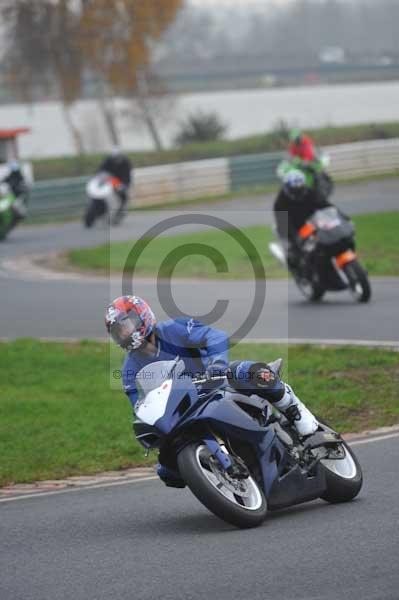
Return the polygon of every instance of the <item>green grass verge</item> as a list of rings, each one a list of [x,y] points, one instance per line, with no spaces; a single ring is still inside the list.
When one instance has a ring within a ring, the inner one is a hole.
[[[0,343],[0,376],[2,383],[2,393],[0,399],[0,485],[71,476],[152,463],[156,457],[145,459],[142,449],[132,437],[130,404],[122,391],[110,389],[109,345],[92,342],[70,343],[43,342],[32,340],[19,340],[14,342]],[[319,349],[308,346],[280,347],[257,344],[241,344],[232,349],[231,359],[258,359],[270,360],[280,355],[288,358],[285,377],[312,410],[329,421],[341,431],[358,431],[366,428],[393,424],[399,421],[398,385],[399,369],[397,352],[363,348],[333,348]],[[112,360],[114,364],[123,358],[114,356]]]
[[[135,166],[140,167],[173,163],[185,161],[258,153],[278,151],[286,148],[287,142],[281,132],[277,131],[237,139],[229,141],[220,141],[187,145],[181,148],[161,151],[131,152],[130,156]],[[377,124],[373,123],[359,125],[336,127],[327,127],[308,130],[319,146],[377,139],[386,139],[399,137],[399,123],[395,122]],[[80,156],[33,160],[35,179],[39,180],[90,175],[96,170],[104,155],[100,153]]]
[[[160,270],[162,260],[171,252],[176,251],[176,257],[181,258],[173,271],[173,277],[202,277],[220,279],[242,279],[253,278],[253,266],[263,266],[268,278],[286,277],[286,270],[279,266],[268,250],[268,243],[274,238],[271,229],[259,225],[241,230],[258,250],[248,256],[243,248],[225,231],[211,231],[193,234],[157,238],[150,243],[142,253],[134,271],[135,275],[148,276],[158,275],[165,277],[170,276],[171,264],[168,260]],[[391,212],[354,216],[357,232],[357,242],[360,259],[371,275],[399,276],[399,257],[397,235],[399,228],[399,212]],[[130,268],[137,252],[128,260],[129,251],[135,246],[133,241],[100,246],[93,248],[72,250],[68,255],[68,261],[78,268],[106,272],[119,272],[126,266]],[[220,254],[213,264],[209,258],[189,252],[195,252],[195,244],[203,244],[217,250]],[[228,271],[224,271],[225,267],[224,259],[226,259]]]

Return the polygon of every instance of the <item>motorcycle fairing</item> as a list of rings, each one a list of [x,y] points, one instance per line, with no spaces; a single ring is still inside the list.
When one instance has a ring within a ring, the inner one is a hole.
[[[161,417],[154,421],[155,426],[163,435],[167,435],[175,429],[186,413],[190,414],[198,401],[198,393],[190,378],[183,376],[173,379],[167,403]]]
[[[316,467],[314,475],[310,476],[296,465],[290,468],[289,453],[272,427],[263,426],[240,407],[236,402],[249,403],[257,403],[256,398],[251,399],[236,393],[230,393],[223,390],[217,391],[207,399],[200,398],[195,387],[190,378],[184,377],[172,378],[172,385],[161,417],[152,424],[136,422],[135,430],[139,435],[139,441],[147,447],[159,446],[161,453],[167,448],[171,448],[176,456],[195,431],[200,431],[202,439],[223,469],[227,470],[231,464],[231,460],[227,458],[213,432],[232,439],[241,440],[252,447],[260,468],[264,492],[271,508],[279,508],[315,498],[323,493],[325,486],[323,472]]]
[[[216,399],[212,399],[191,415],[180,424],[178,430],[194,426],[198,427],[202,425],[205,430],[217,432],[249,443],[253,448],[258,459],[262,473],[266,497],[278,473],[278,467],[273,457],[271,447],[278,448],[279,456],[283,456],[284,448],[272,429],[262,426],[237,405],[235,401],[229,398],[229,394],[223,394]]]
[[[275,479],[271,488],[268,498],[268,505],[270,510],[275,510],[319,498],[326,489],[326,484],[325,473],[321,468],[319,462],[315,466],[313,475],[309,476],[301,471],[300,465],[295,465],[289,472],[280,477]]]
[[[231,437],[240,439],[250,444],[253,448],[258,459],[262,474],[264,492],[271,509],[275,509],[303,502],[317,498],[325,491],[326,483],[323,471],[316,466],[312,475],[302,471],[298,465],[292,467],[287,471],[287,450],[271,427],[263,427],[239,408],[235,402],[227,396],[208,403],[199,413],[193,416],[196,424],[203,422],[208,426],[209,430],[214,430]]]

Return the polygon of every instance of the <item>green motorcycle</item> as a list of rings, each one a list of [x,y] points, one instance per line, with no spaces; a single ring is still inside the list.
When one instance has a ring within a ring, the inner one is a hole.
[[[5,239],[7,235],[21,220],[25,218],[27,213],[26,196],[23,195],[16,197],[13,193],[9,185],[3,182],[0,186],[0,241]]]

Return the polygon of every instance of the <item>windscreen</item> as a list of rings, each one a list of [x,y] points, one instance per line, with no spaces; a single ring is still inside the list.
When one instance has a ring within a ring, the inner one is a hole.
[[[176,364],[176,360],[170,361],[160,361],[151,363],[142,368],[136,375],[136,384],[140,398],[144,396],[154,389],[160,387],[163,382],[171,378],[178,378],[185,370],[185,363],[180,359]],[[173,373],[171,374],[172,369],[173,369]]]
[[[331,229],[339,225],[341,221],[338,211],[335,207],[330,207],[316,211],[312,219],[311,220],[315,225],[318,229]]]

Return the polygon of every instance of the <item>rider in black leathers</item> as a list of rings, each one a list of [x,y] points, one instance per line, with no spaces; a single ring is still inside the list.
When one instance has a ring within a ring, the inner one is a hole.
[[[29,192],[28,186],[20,165],[18,162],[15,161],[9,164],[9,173],[2,179],[0,183],[4,183],[8,185],[12,193],[16,199],[12,205],[13,218],[10,228],[12,228],[20,221],[26,217],[27,213],[27,207]]]
[[[128,191],[133,182],[132,172],[133,174],[133,166],[127,155],[123,154],[119,148],[114,148],[110,155],[106,157],[97,171],[103,171],[108,173],[114,177],[118,178],[123,184],[116,189],[121,202],[118,213],[121,215],[128,201]]]
[[[300,229],[313,214],[317,210],[333,206],[326,198],[324,194],[319,194],[317,185],[311,188],[306,186],[305,176],[297,170],[296,172],[288,174],[280,191],[275,201],[273,211],[274,209],[277,231],[280,238],[287,243],[287,256],[289,266],[295,266],[299,256],[300,249],[298,243],[298,233]]]
[[[311,216],[317,210],[332,206],[332,204],[322,196],[318,195],[313,189],[306,190],[299,200],[294,200],[282,189],[275,200],[274,207],[275,217],[276,215],[277,230],[280,237],[291,241],[295,241],[298,231],[302,226]]]
[[[10,163],[9,172],[7,176],[3,178],[2,183],[5,183],[9,185],[11,190],[15,197],[18,197],[25,194],[27,190],[26,182],[20,166],[17,162]]]

